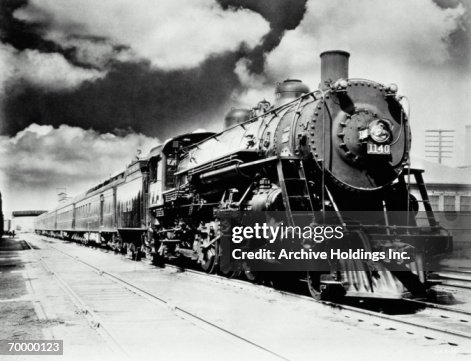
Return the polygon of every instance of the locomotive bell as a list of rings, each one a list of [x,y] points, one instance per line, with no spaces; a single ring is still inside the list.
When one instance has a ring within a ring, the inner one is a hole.
[[[320,53],[321,63],[321,82],[319,86],[321,89],[325,89],[329,87],[328,84],[333,83],[340,79],[348,79],[349,67],[349,59],[350,55],[348,52],[340,50],[332,50]]]
[[[251,111],[247,109],[240,109],[232,108],[227,114],[225,118],[224,128],[227,129],[237,124],[243,123],[244,122],[250,119],[250,117]]]
[[[291,101],[310,91],[307,85],[300,80],[296,79],[287,79],[281,83],[277,83],[275,93],[275,102],[274,106],[278,107]]]

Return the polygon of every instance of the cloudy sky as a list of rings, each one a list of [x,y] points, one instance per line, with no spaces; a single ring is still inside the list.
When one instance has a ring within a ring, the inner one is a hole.
[[[250,106],[264,98],[271,99],[274,83],[289,77],[299,77],[315,89],[319,81],[319,53],[328,49],[343,49],[351,52],[350,76],[398,83],[401,94],[407,95],[411,105],[414,156],[424,157],[424,130],[431,128],[456,129],[456,144],[451,165],[463,165],[465,148],[463,134],[465,124],[471,124],[471,36],[471,0],[269,0],[14,0],[0,0],[0,187],[5,203],[5,213],[15,210],[54,207],[56,190],[65,187],[70,195],[76,194],[122,169],[140,149],[144,152],[161,141],[175,134],[200,128],[219,131],[224,113],[232,106]]]

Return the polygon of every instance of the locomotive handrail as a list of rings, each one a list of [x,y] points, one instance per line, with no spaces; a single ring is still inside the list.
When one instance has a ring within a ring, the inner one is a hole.
[[[221,172],[226,172],[229,168],[233,168],[233,166],[235,170],[241,171],[246,168],[251,168],[257,166],[261,164],[268,163],[278,160],[278,156],[273,156],[271,157],[262,159],[245,164],[241,165],[241,163],[238,163],[221,168],[205,173],[201,176],[202,180],[204,178],[210,177],[213,173],[215,174]]]
[[[188,172],[188,174],[194,174],[198,173],[203,172],[209,168],[210,169],[214,168],[216,166],[221,167],[235,163],[243,163],[242,159],[236,158],[233,154],[228,157],[223,157],[211,162],[203,163],[199,166],[193,168],[189,170],[183,170],[175,173],[175,177],[182,174]]]

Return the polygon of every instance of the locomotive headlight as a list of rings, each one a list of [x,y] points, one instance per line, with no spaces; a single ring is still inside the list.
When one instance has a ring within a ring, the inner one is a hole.
[[[383,143],[389,140],[391,136],[390,126],[386,121],[382,120],[376,120],[372,122],[371,122],[369,126],[369,132],[370,136],[375,142],[379,143]]]

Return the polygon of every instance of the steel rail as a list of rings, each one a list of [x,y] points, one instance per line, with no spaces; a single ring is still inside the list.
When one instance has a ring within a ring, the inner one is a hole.
[[[91,307],[87,306],[85,302],[80,297],[67,283],[58,273],[54,271],[45,259],[39,254],[39,259],[40,263],[45,270],[56,279],[60,287],[69,298],[82,315],[84,315],[91,328],[95,330],[104,340],[115,354],[125,360],[131,360],[130,354],[124,349],[113,334],[108,328],[99,316],[95,313]],[[36,250],[28,241],[24,240],[28,247],[36,253]]]

